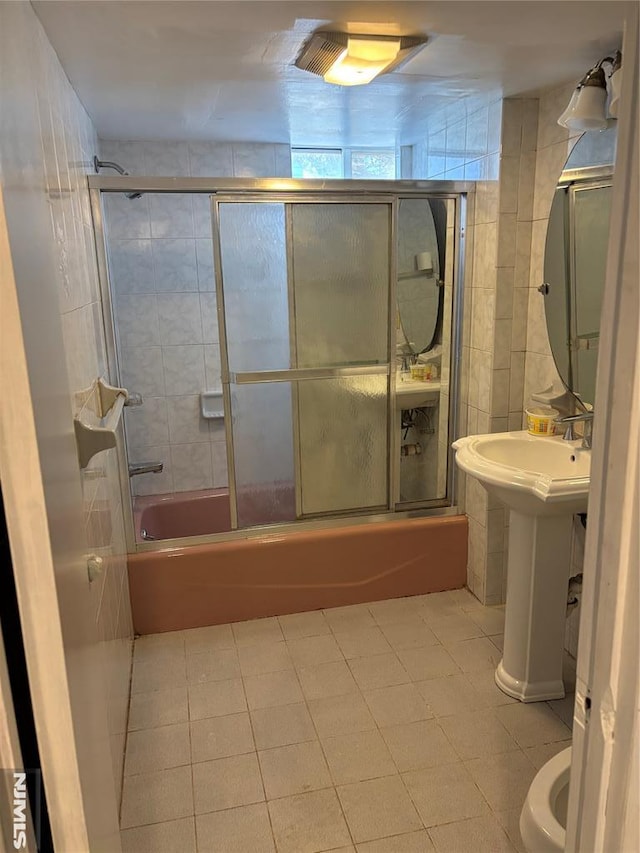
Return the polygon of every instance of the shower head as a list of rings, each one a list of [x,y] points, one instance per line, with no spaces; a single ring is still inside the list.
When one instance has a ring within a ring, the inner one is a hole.
[[[94,156],[93,161],[95,172],[98,173],[101,168],[110,168],[115,170],[121,175],[126,176],[130,173],[124,169],[118,164],[112,161],[102,161],[96,156]],[[141,197],[143,193],[136,192],[131,193],[124,193],[128,199],[136,199]]]

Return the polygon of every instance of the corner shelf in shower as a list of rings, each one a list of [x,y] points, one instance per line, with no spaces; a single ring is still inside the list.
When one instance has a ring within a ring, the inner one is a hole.
[[[122,415],[123,408],[128,398],[128,393],[126,389],[108,385],[101,378],[96,381],[97,398],[99,410],[96,414],[100,419],[105,421],[104,425],[96,426],[85,423],[80,417],[74,417],[74,426],[79,463],[81,469],[85,469],[93,457],[99,452],[116,447],[116,431]]]

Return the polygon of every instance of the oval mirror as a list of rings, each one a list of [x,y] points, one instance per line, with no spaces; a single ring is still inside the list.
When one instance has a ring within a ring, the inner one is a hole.
[[[610,215],[611,189],[616,146],[616,125],[600,133],[585,133],[575,145],[565,165],[555,192],[548,225],[545,249],[543,287],[546,319],[551,349],[558,372],[566,388],[586,403],[594,402],[601,306],[605,275]]]
[[[416,355],[432,347],[436,337],[441,300],[439,243],[432,204],[438,205],[438,201],[425,198],[403,198],[399,200],[398,221],[397,264],[398,278],[396,295],[401,335],[404,339],[407,352]]]

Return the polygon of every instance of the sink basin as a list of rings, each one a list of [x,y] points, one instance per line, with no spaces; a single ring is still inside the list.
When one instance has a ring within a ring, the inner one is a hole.
[[[456,461],[460,468],[475,478],[509,508],[509,526],[506,606],[503,657],[495,673],[496,683],[505,693],[526,703],[564,697],[562,667],[567,595],[571,564],[571,549],[574,513],[586,511],[590,479],[590,450],[583,449],[580,441],[566,441],[561,437],[536,437],[523,431],[464,437],[455,442]]]
[[[568,442],[559,436],[547,437],[532,436],[524,431],[464,437],[454,443],[457,464],[467,473],[479,479],[485,487],[509,507],[527,514],[542,515],[569,514],[586,511],[590,480],[590,464],[591,452],[582,448],[580,440]]]
[[[428,381],[414,380],[407,378],[402,378],[397,374],[396,381],[396,408],[401,409],[409,409],[435,405],[439,400],[441,384],[439,380]]]

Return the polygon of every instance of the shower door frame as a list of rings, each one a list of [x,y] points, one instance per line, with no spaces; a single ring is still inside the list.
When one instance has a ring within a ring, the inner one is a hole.
[[[393,428],[395,412],[395,383],[393,379],[395,326],[392,319],[396,296],[397,234],[398,194],[322,193],[274,191],[257,194],[244,192],[230,193],[225,191],[211,196],[211,208],[221,366],[225,419],[226,444],[232,530],[245,529],[238,526],[237,497],[234,443],[234,430],[231,400],[231,385],[291,382],[292,408],[293,457],[296,518],[286,523],[295,524],[320,518],[378,513],[385,508],[389,511],[394,510],[394,488],[396,465],[397,437]],[[287,289],[290,344],[290,353],[297,363],[297,344],[294,282],[292,275],[292,260],[293,242],[291,204],[375,204],[389,206],[389,243],[388,266],[386,362],[373,365],[301,368],[261,371],[229,371],[222,250],[220,230],[220,206],[224,204],[261,203],[282,204],[285,209],[285,252],[287,260]],[[300,458],[300,414],[298,404],[298,382],[374,375],[387,376],[387,425],[386,504],[343,510],[331,511],[305,516],[302,511],[302,480]]]
[[[134,527],[133,501],[129,482],[126,438],[123,426],[117,450],[127,552],[165,551],[183,547],[331,527],[349,526],[402,519],[457,515],[457,477],[451,444],[458,437],[460,378],[463,336],[462,324],[465,290],[467,206],[475,194],[475,182],[432,180],[323,180],[282,178],[164,177],[87,175],[87,184],[89,188],[102,307],[102,318],[109,376],[112,381],[117,381],[120,375],[102,203],[102,196],[110,193],[203,194],[214,196],[219,194],[245,192],[259,195],[288,192],[296,199],[305,194],[350,194],[404,197],[425,196],[455,202],[455,237],[453,267],[453,302],[451,314],[451,342],[448,421],[447,496],[443,499],[402,503],[400,510],[394,507],[384,512],[341,513],[316,519],[270,524],[221,533],[144,542],[137,542]]]

